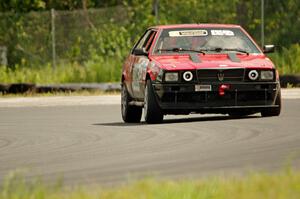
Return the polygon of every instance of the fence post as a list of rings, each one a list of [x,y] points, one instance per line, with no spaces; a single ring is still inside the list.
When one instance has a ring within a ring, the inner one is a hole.
[[[52,7],[51,12],[51,28],[52,44],[52,66],[55,71],[56,68],[56,48],[55,33],[55,11]]]
[[[7,66],[8,62],[7,64],[7,47],[5,46],[0,46],[0,66]]]
[[[261,0],[261,47],[263,50],[264,44],[264,35],[265,37],[264,32],[264,0]]]

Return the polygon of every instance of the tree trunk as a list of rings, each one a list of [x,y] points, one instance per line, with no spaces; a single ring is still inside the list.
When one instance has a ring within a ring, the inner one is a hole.
[[[87,5],[87,0],[82,0],[82,10],[83,8],[85,18],[89,26],[90,27],[94,29],[95,27],[91,21],[88,14]]]

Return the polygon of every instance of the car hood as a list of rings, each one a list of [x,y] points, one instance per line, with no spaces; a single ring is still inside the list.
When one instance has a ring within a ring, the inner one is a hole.
[[[235,61],[230,59],[229,55],[225,54],[212,54],[198,55],[200,61],[199,63],[193,62],[189,54],[184,55],[159,55],[151,56],[150,59],[156,63],[160,67],[165,70],[193,70],[197,69],[218,68],[259,68],[270,69],[275,68],[271,60],[263,54],[237,55],[236,56],[239,61]]]

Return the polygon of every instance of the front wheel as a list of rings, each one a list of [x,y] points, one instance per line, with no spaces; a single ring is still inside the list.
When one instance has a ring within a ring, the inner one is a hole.
[[[277,96],[275,101],[275,105],[278,105],[278,107],[272,108],[267,109],[262,111],[261,112],[262,117],[266,117],[279,116],[281,112],[281,108],[282,104],[281,99],[281,92],[279,89],[279,92]]]
[[[136,123],[140,122],[142,113],[142,107],[131,105],[129,103],[131,99],[125,85],[123,83],[122,87],[121,96],[121,112],[123,121],[127,123]]]
[[[150,80],[147,80],[146,84],[144,102],[144,113],[145,121],[148,123],[159,123],[163,121],[163,112],[159,106],[156,100],[154,91]]]

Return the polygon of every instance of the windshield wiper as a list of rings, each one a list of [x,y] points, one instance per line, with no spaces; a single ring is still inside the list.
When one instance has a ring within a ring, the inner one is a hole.
[[[157,49],[156,52],[160,51],[175,52],[193,52],[205,54],[206,53],[202,50],[187,49],[181,48],[171,48],[169,49]]]
[[[225,48],[221,50],[226,51],[234,51],[244,53],[248,55],[249,55],[249,52],[245,50],[237,48]]]
[[[213,51],[217,52],[228,51],[233,51],[243,53],[249,55],[249,52],[245,50],[237,48],[224,48],[219,47],[215,48],[203,49],[200,50],[207,51]]]

